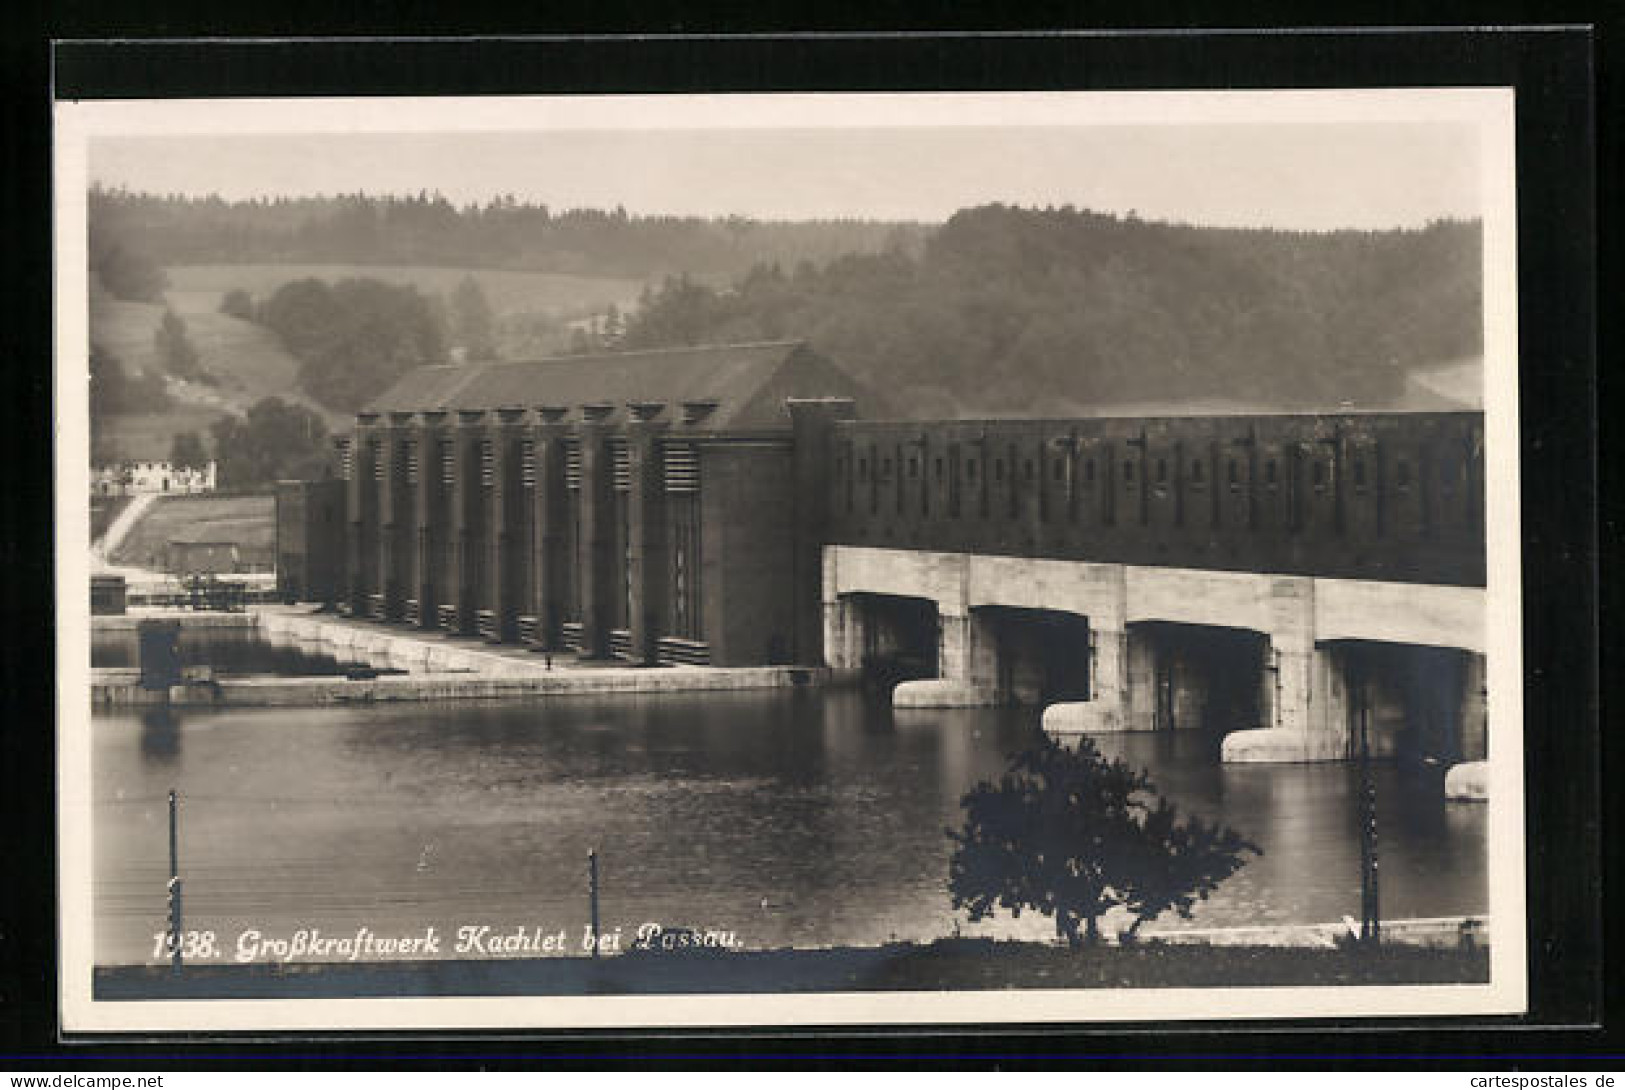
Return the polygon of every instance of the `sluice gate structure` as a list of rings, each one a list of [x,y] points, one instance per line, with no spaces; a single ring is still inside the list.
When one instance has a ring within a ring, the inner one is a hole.
[[[872,421],[878,398],[804,344],[724,346],[416,370],[366,408],[342,444],[343,488],[310,489],[285,510],[343,526],[335,596],[343,611],[421,630],[645,666],[806,665],[893,679],[896,708],[1042,704],[1046,728],[1061,734],[1124,730],[1206,730],[1225,761],[1316,761],[1350,757],[1358,724],[1379,753],[1406,751],[1446,765],[1485,757],[1485,560],[1483,414],[1473,412],[965,421]],[[298,525],[282,527],[310,568],[316,537]]]

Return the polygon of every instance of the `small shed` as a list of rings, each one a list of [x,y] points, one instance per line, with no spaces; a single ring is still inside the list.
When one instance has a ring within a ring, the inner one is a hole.
[[[92,615],[122,615],[126,613],[127,593],[127,583],[122,575],[91,575],[90,596]]]

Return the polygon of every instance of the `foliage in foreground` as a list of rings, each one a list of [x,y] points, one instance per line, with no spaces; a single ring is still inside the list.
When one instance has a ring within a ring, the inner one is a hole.
[[[1072,947],[1100,941],[1100,918],[1115,908],[1127,909],[1133,918],[1123,937],[1132,938],[1143,923],[1171,909],[1188,918],[1193,907],[1244,864],[1246,853],[1263,853],[1234,830],[1195,815],[1181,816],[1176,806],[1158,795],[1147,774],[1118,759],[1108,760],[1086,736],[1070,749],[1047,736],[1015,757],[997,783],[981,782],[960,800],[965,816],[963,828],[946,832],[956,847],[950,862],[949,891],[955,907],[966,909],[974,922],[1002,907],[1017,915],[1029,908],[1054,919],[1057,931]]]

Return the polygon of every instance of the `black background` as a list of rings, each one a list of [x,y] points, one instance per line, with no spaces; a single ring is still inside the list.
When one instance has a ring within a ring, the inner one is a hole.
[[[0,1068],[507,1066],[574,1063],[662,1065],[1086,1064],[1119,1067],[1403,1065],[1552,1068],[1580,1063],[1618,1069],[1625,1044],[1601,1028],[1605,1010],[1619,1011],[1620,971],[1604,972],[1602,931],[1620,915],[1604,911],[1602,859],[1618,867],[1619,729],[1600,731],[1598,616],[1598,586],[1598,516],[1610,543],[1619,524],[1618,497],[1599,502],[1597,387],[1599,288],[1604,346],[1617,345],[1615,251],[1597,280],[1596,246],[1616,222],[1619,92],[1607,67],[1593,99],[1593,61],[1608,62],[1616,26],[1488,32],[1360,30],[1175,34],[1176,27],[1243,26],[1289,15],[1200,4],[1134,11],[1123,27],[1166,28],[1149,34],[805,36],[445,41],[152,42],[157,35],[537,33],[539,25],[448,10],[390,26],[377,5],[295,5],[122,14],[74,3],[24,9],[7,36],[0,71],[4,83],[6,295],[0,342],[9,485],[0,525],[0,775],[4,775],[0,944]],[[897,1030],[467,1036],[59,1040],[56,1023],[51,484],[50,114],[53,67],[57,98],[738,91],[1212,88],[1509,85],[1517,91],[1530,1015],[1517,1019]],[[594,29],[681,32],[742,27],[656,8],[597,8]],[[1595,12],[1480,5],[1454,12],[1454,22],[1589,22]],[[1451,21],[1378,7],[1355,15],[1317,10],[1323,23],[1383,20],[1424,25]],[[846,26],[898,32],[923,22],[882,3]],[[746,29],[781,31],[815,24],[764,8]],[[1076,23],[1059,13],[1027,13],[1029,28]],[[49,39],[129,36],[144,41],[51,44]],[[965,30],[1010,25],[967,11]],[[585,30],[554,15],[553,32]]]

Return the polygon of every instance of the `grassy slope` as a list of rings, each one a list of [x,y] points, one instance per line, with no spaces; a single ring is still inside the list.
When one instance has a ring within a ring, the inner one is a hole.
[[[206,435],[210,423],[229,413],[240,413],[262,397],[277,396],[317,409],[332,426],[341,423],[338,415],[322,410],[298,391],[296,381],[298,363],[268,329],[221,314],[213,309],[188,310],[181,299],[172,297],[171,303],[187,323],[189,337],[198,350],[203,368],[221,379],[218,386],[170,382],[173,406],[163,413],[119,415],[104,421],[104,428],[125,458],[167,458],[174,433],[191,429]],[[153,339],[165,309],[160,305],[126,302],[98,292],[91,301],[91,338],[111,352],[129,372],[157,368]]]
[[[270,495],[214,496],[162,496],[132,529],[109,560],[117,564],[156,568],[162,548],[170,541],[232,541],[247,550],[268,553],[274,548],[275,525],[274,497]]]
[[[262,397],[277,396],[317,410],[335,431],[347,426],[348,418],[321,408],[302,394],[297,385],[298,362],[268,329],[219,313],[221,296],[239,287],[262,299],[287,281],[308,277],[330,280],[363,276],[413,285],[426,293],[449,294],[465,276],[475,276],[497,316],[545,312],[556,316],[601,311],[611,302],[624,309],[634,302],[643,284],[635,280],[496,270],[468,270],[430,266],[278,265],[180,265],[169,268],[168,304],[186,321],[190,338],[199,351],[203,368],[220,378],[219,387],[171,382],[174,407],[163,413],[112,417],[103,426],[124,458],[167,458],[174,433],[193,429],[205,435],[210,424],[226,413],[240,413]],[[92,338],[116,356],[127,369],[144,370],[157,366],[153,338],[163,314],[163,306],[122,301],[98,292],[90,301]]]

